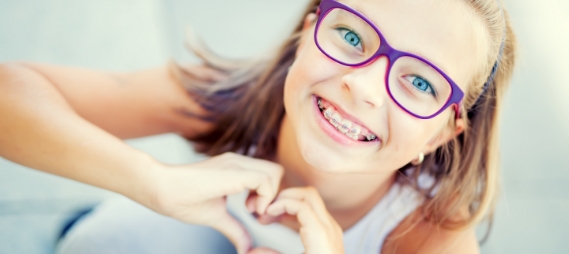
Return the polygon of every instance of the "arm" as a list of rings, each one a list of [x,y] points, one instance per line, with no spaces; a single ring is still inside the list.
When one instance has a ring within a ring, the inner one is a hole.
[[[208,130],[209,125],[196,119],[187,117],[179,113],[180,110],[185,110],[199,115],[204,113],[200,106],[195,103],[187,93],[172,76],[167,66],[159,68],[129,73],[111,73],[85,69],[30,63],[24,63],[20,65],[36,72],[60,94],[79,116],[117,137],[124,139],[171,132],[181,133],[185,136],[193,136]],[[202,67],[194,66],[193,68],[202,72]]]
[[[0,66],[0,156],[20,164],[120,193],[139,202],[148,205],[149,189],[141,186],[147,186],[148,174],[157,163],[147,155],[130,147],[113,135],[123,138],[128,138],[167,132],[180,132],[185,128],[186,135],[190,136],[204,130],[208,126],[195,120],[177,115],[174,109],[180,107],[190,110],[195,107],[185,94],[182,88],[171,79],[166,68],[127,74],[111,74],[89,70],[34,64],[6,64]]]
[[[124,138],[155,134],[170,131],[179,132],[188,137],[200,134],[208,129],[208,123],[177,113],[179,109],[200,115],[199,107],[170,76],[165,68],[129,74],[110,74],[87,70],[32,64],[0,65],[0,155],[17,163],[113,191],[124,195],[159,213],[169,216],[184,222],[209,226],[216,229],[233,242],[241,254],[251,247],[251,240],[243,226],[227,212],[225,196],[251,189],[260,196],[257,208],[259,212],[264,211],[277,194],[283,171],[281,166],[271,162],[230,153],[217,156],[189,165],[166,165],[158,163],[149,156],[127,145],[114,135]]]

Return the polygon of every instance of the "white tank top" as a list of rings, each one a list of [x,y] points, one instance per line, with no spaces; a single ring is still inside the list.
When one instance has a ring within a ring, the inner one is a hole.
[[[371,253],[375,254],[380,253],[381,249],[386,238],[389,234],[399,223],[416,209],[423,202],[424,198],[421,194],[410,186],[399,183],[396,181],[385,195],[365,216],[349,229],[345,231],[343,237],[345,253],[350,254]],[[242,222],[249,232],[253,240],[254,247],[262,246],[270,248],[285,254],[291,254],[304,253],[304,248],[297,232],[282,225],[277,223],[266,225],[261,224],[249,213],[244,204],[249,192],[244,192],[228,197],[227,202],[228,209],[236,218]]]

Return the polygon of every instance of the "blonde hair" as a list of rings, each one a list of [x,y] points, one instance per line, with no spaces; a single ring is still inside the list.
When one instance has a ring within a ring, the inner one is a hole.
[[[517,42],[508,15],[501,3],[495,0],[468,0],[475,12],[482,20],[489,34],[489,42],[490,48],[481,69],[477,72],[463,101],[463,108],[469,112],[461,117],[467,122],[464,132],[440,148],[423,162],[417,172],[428,172],[436,177],[438,183],[436,195],[428,199],[423,208],[424,215],[437,225],[443,225],[448,228],[457,228],[470,226],[481,221],[487,214],[491,219],[494,208],[497,194],[499,179],[499,122],[503,98],[509,84],[514,67]],[[469,207],[469,217],[457,220],[450,219],[465,207]],[[493,80],[488,80],[494,64],[497,68]],[[483,86],[488,81],[487,87]]]
[[[435,179],[438,190],[431,196],[432,190],[423,190],[426,200],[421,209],[425,219],[437,225],[447,228],[467,227],[482,220],[485,214],[492,214],[497,191],[499,159],[498,152],[499,115],[502,99],[508,85],[514,66],[516,42],[507,14],[499,2],[495,0],[467,0],[487,28],[490,48],[485,57],[485,61],[470,85],[463,102],[463,119],[467,122],[464,132],[426,157],[423,163],[412,173],[407,172],[409,165],[399,170],[413,179],[407,183],[416,185],[420,173],[427,172]],[[230,151],[267,159],[273,158],[276,150],[281,121],[284,116],[283,89],[288,67],[293,63],[303,25],[302,19],[290,37],[286,40],[274,54],[264,58],[242,61],[233,61],[216,56],[191,38],[188,42],[189,49],[202,59],[204,65],[228,76],[220,81],[197,75],[190,69],[174,64],[172,69],[190,95],[210,113],[206,116],[195,116],[214,122],[213,130],[201,136],[190,139],[196,143],[197,150],[209,155],[215,155]],[[485,92],[480,96],[493,66],[497,61],[498,67],[494,79],[489,84]],[[302,17],[315,12],[320,1],[312,0]],[[458,220],[452,219],[464,207],[469,207],[469,217]]]

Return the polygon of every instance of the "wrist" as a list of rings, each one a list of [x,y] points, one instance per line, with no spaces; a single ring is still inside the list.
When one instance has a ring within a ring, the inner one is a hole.
[[[135,165],[131,168],[133,169],[132,176],[130,180],[130,184],[126,184],[121,192],[125,196],[151,209],[155,210],[155,203],[157,190],[156,189],[158,179],[164,169],[165,165],[156,160],[151,156],[140,151],[140,157],[135,161]]]

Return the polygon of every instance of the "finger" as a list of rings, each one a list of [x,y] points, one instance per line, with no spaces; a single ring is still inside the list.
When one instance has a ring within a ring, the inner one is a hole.
[[[256,204],[258,196],[256,193],[250,192],[250,193],[245,202],[245,204],[247,209],[250,213],[254,213],[256,210]]]
[[[227,192],[239,192],[245,189],[255,190],[259,196],[256,209],[259,214],[263,214],[267,207],[274,199],[278,193],[280,182],[284,171],[281,165],[272,162],[260,159],[252,158],[232,153],[226,153],[216,157],[217,160],[223,160],[232,173],[230,178],[223,179],[237,184],[225,190]]]
[[[280,253],[276,251],[268,248],[263,247],[259,247],[257,248],[256,248],[247,253],[248,254],[278,254]]]
[[[283,199],[294,199],[298,200],[305,201],[322,220],[329,217],[330,215],[325,205],[325,204],[317,190],[313,187],[302,187],[292,188],[286,189],[280,192],[276,200]]]
[[[258,222],[264,225],[267,225],[276,222],[280,220],[281,216],[277,216],[277,217],[269,215],[265,212],[264,214],[258,214],[256,211],[256,207],[258,196],[256,193],[251,193],[247,198],[245,202],[245,204],[249,212],[253,214],[256,218]]]
[[[279,190],[280,183],[284,172],[283,168],[278,164],[263,160],[250,158],[257,163],[252,163],[251,169],[256,170],[265,174],[269,175],[269,184],[266,186],[260,186],[256,191],[259,196],[257,200],[257,205],[256,209],[259,214],[264,214],[266,209],[270,203],[274,200]]]
[[[324,228],[322,221],[313,210],[306,202],[295,199],[281,199],[278,200],[267,208],[267,214],[275,217],[283,215],[283,214],[296,215],[297,219],[301,226],[310,229],[314,229],[319,230]]]
[[[282,166],[276,163],[269,161],[261,159],[253,158],[241,155],[230,153],[224,154],[224,156],[235,163],[242,168],[255,171],[262,172],[269,175],[272,187],[274,192],[278,192],[278,188],[281,180],[284,173],[284,170]]]
[[[263,214],[267,207],[272,201],[276,196],[277,193],[273,189],[270,176],[264,172],[248,171],[242,171],[234,178],[236,181],[240,181],[243,186],[243,188],[251,190],[256,193],[255,202],[255,209],[259,214]]]
[[[212,186],[213,190],[207,193],[210,197],[208,198],[217,198],[221,196],[231,195],[243,192],[245,190],[249,190],[254,191],[257,195],[254,209],[260,214],[264,213],[267,207],[274,199],[277,193],[271,185],[272,185],[269,175],[258,171],[235,168],[234,170],[228,170],[219,176],[215,184],[219,186]]]
[[[269,206],[266,213],[273,216],[278,216],[284,213],[292,215],[296,215],[297,221],[301,224],[300,233],[301,239],[305,247],[306,253],[332,253],[330,247],[339,250],[343,249],[342,240],[342,230],[333,219],[325,218],[324,220],[318,216],[307,202],[296,199],[281,198]]]
[[[252,241],[247,231],[238,220],[237,220],[228,213],[227,212],[222,216],[216,220],[216,223],[210,226],[218,231],[224,235],[232,242],[236,249],[239,254],[247,253],[247,252],[252,246]]]
[[[280,183],[280,179],[281,175],[274,173],[268,173],[264,171],[252,169],[252,170],[243,172],[245,171],[236,172],[236,176],[243,184],[245,188],[255,191],[257,195],[256,200],[256,210],[258,214],[263,214],[268,206],[275,198],[278,192],[278,187]]]
[[[258,216],[257,219],[258,222],[263,225],[268,225],[277,222],[282,221],[284,216],[288,216],[287,215],[273,216],[266,213]]]

